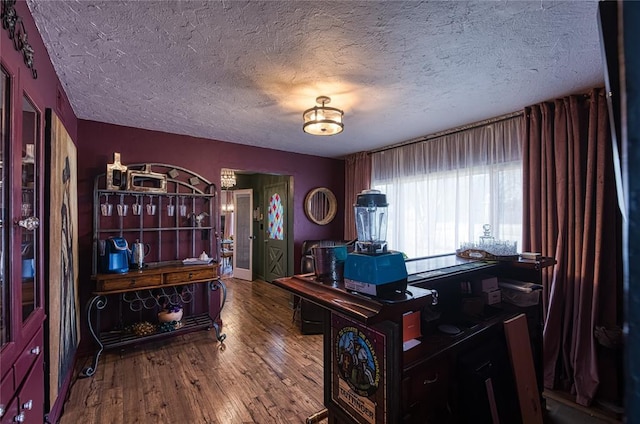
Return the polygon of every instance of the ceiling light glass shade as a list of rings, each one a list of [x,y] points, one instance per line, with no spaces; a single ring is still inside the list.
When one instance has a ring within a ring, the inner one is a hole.
[[[221,187],[224,188],[228,188],[232,187],[236,185],[236,177],[234,171],[229,169],[223,169],[225,168],[221,169]]]
[[[333,135],[338,134],[343,131],[344,126],[343,121],[344,112],[339,109],[331,107],[327,107],[326,104],[330,103],[330,98],[325,96],[320,96],[315,100],[319,105],[304,111],[303,116],[304,123],[303,126],[303,131],[312,135]]]

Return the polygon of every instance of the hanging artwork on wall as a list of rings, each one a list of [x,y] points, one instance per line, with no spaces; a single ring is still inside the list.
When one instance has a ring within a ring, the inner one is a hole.
[[[79,341],[80,323],[78,289],[78,263],[77,228],[78,224],[77,201],[77,158],[75,145],[61,121],[51,109],[46,109],[47,179],[50,185],[46,189],[49,208],[46,229],[48,241],[47,275],[45,289],[46,310],[48,322],[46,337],[48,349],[47,354],[48,398],[46,404],[48,411],[52,408],[64,383],[71,375],[75,354]]]

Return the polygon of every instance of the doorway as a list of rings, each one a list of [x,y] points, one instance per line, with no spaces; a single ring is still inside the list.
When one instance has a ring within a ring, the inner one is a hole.
[[[286,224],[289,218],[289,212],[284,208],[288,203],[287,183],[281,181],[280,183],[267,185],[264,190],[263,197],[266,201],[265,206],[266,210],[265,253],[265,281],[269,282],[287,275],[287,245],[288,231]]]
[[[224,275],[248,280],[261,279],[269,282],[276,278],[292,275],[294,270],[293,206],[293,177],[285,175],[275,175],[235,169],[236,183],[228,192],[235,200],[232,204],[232,219],[225,215],[225,227],[233,222],[233,269]],[[236,192],[251,190],[253,195],[239,199],[236,199]],[[278,214],[269,214],[273,206],[282,211]],[[238,230],[235,228],[240,222],[244,222]],[[248,249],[243,254],[238,249]],[[244,231],[242,236],[236,231]],[[243,230],[242,225],[247,225]],[[270,232],[270,224],[273,228]],[[275,231],[278,227],[280,232]]]

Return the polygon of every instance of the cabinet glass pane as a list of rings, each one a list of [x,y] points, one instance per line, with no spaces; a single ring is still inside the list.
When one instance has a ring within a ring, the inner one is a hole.
[[[40,118],[39,113],[27,98],[23,97],[22,124],[22,190],[21,219],[38,216],[39,208],[37,201],[38,160],[36,148],[40,130],[39,126]],[[38,249],[37,240],[38,229],[30,230],[21,227],[21,266],[22,288],[22,314],[23,322],[35,309],[39,301],[36,283],[37,279],[37,253]]]
[[[7,248],[8,239],[7,228],[5,224],[7,211],[6,210],[8,204],[7,199],[8,194],[6,186],[8,167],[4,165],[7,161],[9,102],[9,88],[8,77],[4,71],[0,69],[0,181],[0,346],[3,346],[9,339],[9,321],[10,313],[9,306],[10,300],[9,283],[6,272],[7,268]]]

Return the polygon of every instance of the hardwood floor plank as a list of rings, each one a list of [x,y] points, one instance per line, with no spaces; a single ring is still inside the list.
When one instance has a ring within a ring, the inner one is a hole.
[[[60,424],[162,424],[166,423],[211,424],[246,424],[303,423],[307,417],[323,408],[323,394],[322,335],[301,335],[296,325],[291,322],[290,296],[281,289],[262,281],[247,282],[227,278],[228,299],[222,315],[226,337],[223,350],[213,331],[199,331],[121,351],[114,350],[103,353],[94,377],[75,380],[61,418]],[[546,423],[598,423],[603,422],[582,412],[560,404],[553,407],[547,418]],[[91,361],[79,364],[78,372]]]
[[[242,280],[225,279],[228,288],[227,301],[222,316],[226,338],[223,350],[213,331],[199,331],[145,344],[119,352],[115,350],[103,352],[94,377],[75,380],[61,418],[60,424],[95,423],[188,423],[201,424],[302,423],[310,415],[323,408],[322,339],[320,335],[302,336],[291,318],[290,294],[264,281],[247,282]]]

